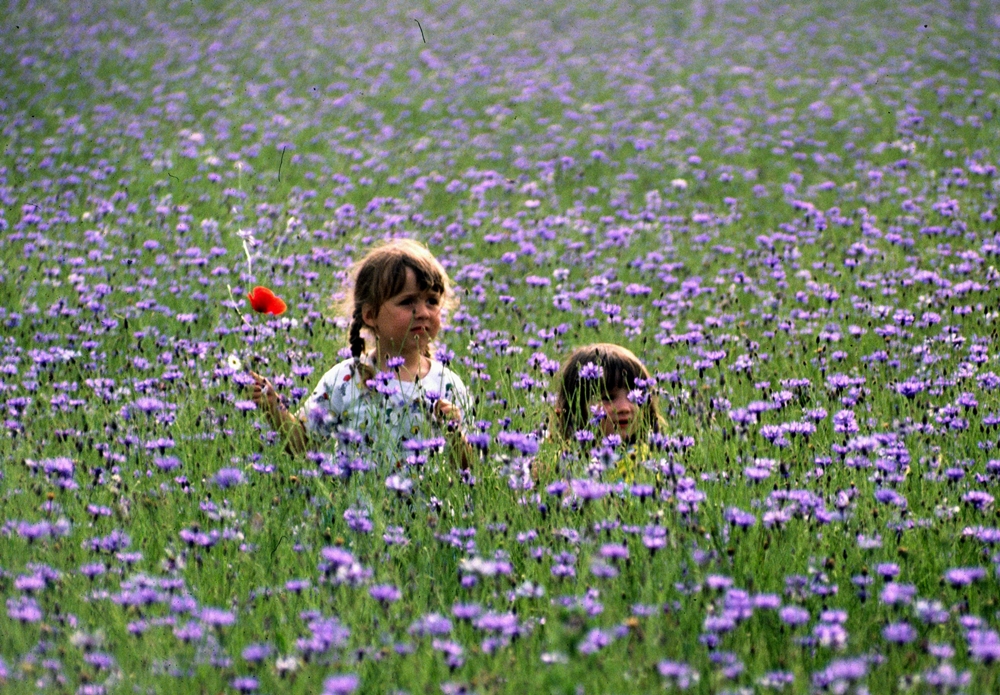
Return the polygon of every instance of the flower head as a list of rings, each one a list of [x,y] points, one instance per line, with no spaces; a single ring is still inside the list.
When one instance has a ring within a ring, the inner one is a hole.
[[[270,314],[277,316],[282,314],[286,311],[287,307],[286,303],[274,294],[269,288],[262,286],[257,286],[247,295],[252,307],[255,312]]]

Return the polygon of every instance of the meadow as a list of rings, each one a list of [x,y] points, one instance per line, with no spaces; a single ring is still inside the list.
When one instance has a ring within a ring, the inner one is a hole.
[[[275,2],[14,0],[0,29],[0,510],[0,690],[6,693],[767,693],[983,693],[1000,679],[1000,530],[994,494],[1000,481],[999,182],[1000,8],[995,2],[599,2]],[[476,398],[464,425],[481,453],[470,473],[454,471],[432,439],[402,467],[317,442],[308,456],[292,458],[249,399],[249,367],[269,375],[293,409],[348,345],[340,309],[351,265],[375,242],[400,235],[423,240],[445,264],[461,295],[437,346]],[[598,340],[625,344],[649,365],[667,425],[633,481],[615,477],[616,447],[566,452],[548,433],[555,368],[573,347]],[[256,283],[272,287],[290,306],[280,318],[252,314],[245,295]]]

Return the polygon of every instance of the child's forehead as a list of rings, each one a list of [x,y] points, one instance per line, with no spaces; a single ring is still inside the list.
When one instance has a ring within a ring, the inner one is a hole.
[[[415,274],[408,268],[406,281],[402,288],[393,296],[422,296],[429,297],[440,296],[441,292],[436,288],[426,283],[422,288],[417,281]]]
[[[426,272],[419,271],[408,265],[404,266],[404,286],[402,291],[417,290],[428,292],[441,293],[437,287],[439,280]]]

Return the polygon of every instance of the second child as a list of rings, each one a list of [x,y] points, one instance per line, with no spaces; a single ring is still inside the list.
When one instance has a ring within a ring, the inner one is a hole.
[[[636,460],[645,449],[648,435],[661,432],[663,424],[656,397],[652,390],[655,381],[643,363],[628,349],[612,343],[596,343],[577,348],[563,362],[557,381],[555,416],[555,429],[567,446],[582,446],[588,450],[591,443],[599,443],[598,434],[606,441],[613,436],[619,437],[626,450],[617,467],[618,471],[627,478],[634,478]]]

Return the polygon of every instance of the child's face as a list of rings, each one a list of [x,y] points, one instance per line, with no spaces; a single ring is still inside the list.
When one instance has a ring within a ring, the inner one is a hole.
[[[633,433],[639,418],[639,409],[633,402],[628,399],[628,391],[624,388],[617,388],[612,391],[603,399],[595,404],[599,413],[603,411],[603,416],[599,422],[599,426],[604,436],[618,434],[624,438]]]
[[[441,307],[441,297],[439,293],[429,290],[419,290],[413,269],[406,268],[406,283],[400,292],[387,300],[376,311],[370,305],[364,308],[362,318],[378,337],[380,349],[384,354],[405,356],[409,354],[422,352],[431,341],[435,339],[440,329]]]

